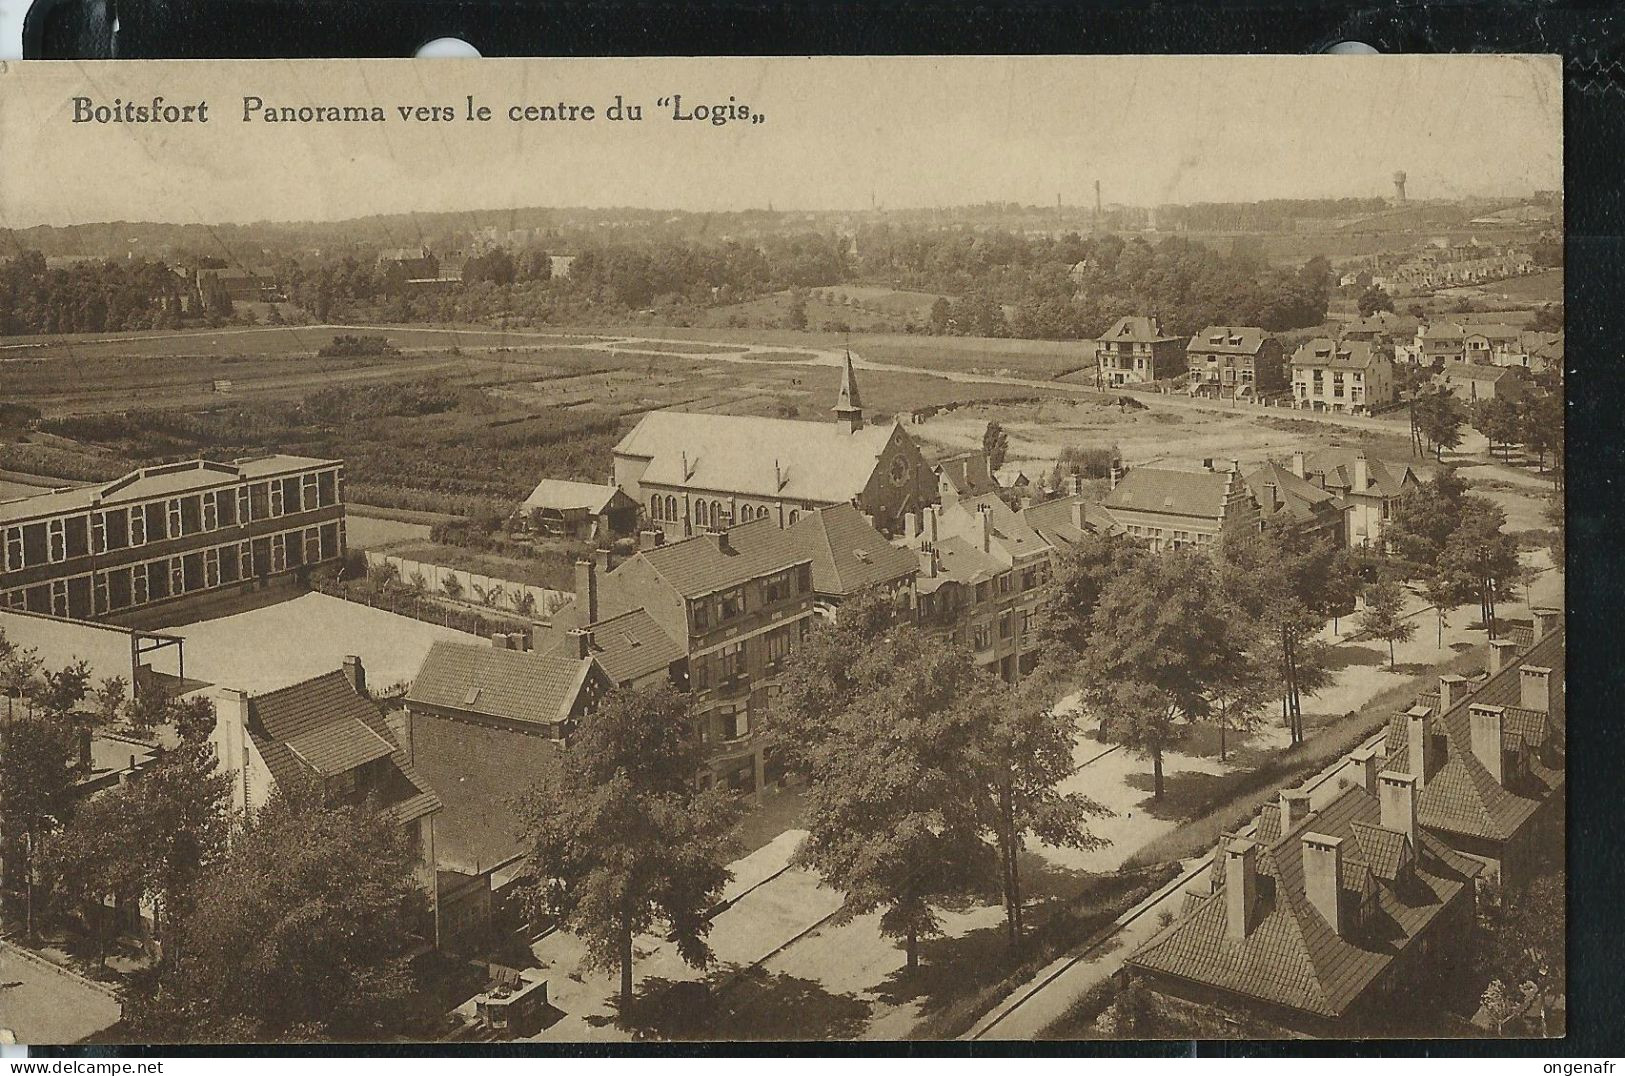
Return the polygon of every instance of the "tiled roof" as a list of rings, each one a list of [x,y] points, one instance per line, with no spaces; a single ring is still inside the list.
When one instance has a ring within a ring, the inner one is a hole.
[[[1102,502],[1106,509],[1128,509],[1153,512],[1163,512],[1217,520],[1225,501],[1228,472],[1188,471],[1138,466],[1124,474]]]
[[[1308,366],[1344,369],[1366,369],[1383,360],[1384,356],[1370,342],[1346,339],[1336,341],[1326,337],[1318,337],[1305,342],[1294,352],[1291,362],[1294,366]]]
[[[68,512],[87,511],[94,507],[110,506],[234,485],[240,481],[258,479],[326,466],[336,466],[342,461],[287,455],[270,455],[243,459],[230,464],[200,460],[154,466],[133,471],[111,482],[43,493],[0,503],[0,521],[40,518]]]
[[[1337,499],[1334,494],[1295,474],[1288,468],[1272,461],[1244,477],[1254,499],[1263,508],[1271,503],[1268,486],[1274,485],[1278,511],[1285,511],[1302,520],[1312,521],[1322,512],[1338,510]]]
[[[601,621],[590,626],[592,637],[591,657],[614,683],[623,684],[666,669],[685,656],[685,649],[661,628],[645,609],[638,608]],[[566,635],[550,653],[556,657],[574,658],[568,648],[575,645],[575,641]]]
[[[532,724],[548,724],[566,721],[591,671],[594,661],[531,651],[507,650],[488,645],[440,641],[433,644],[405,698],[407,702]]]
[[[1122,531],[1121,527],[1100,504],[1083,498],[1063,497],[1027,506],[1020,513],[1022,518],[1045,541],[1053,547],[1076,544],[1090,533],[1113,533]],[[1080,500],[1084,501],[1084,528],[1077,527],[1074,516],[1074,507]]]
[[[616,455],[650,459],[639,483],[756,497],[839,504],[853,499],[867,487],[897,426],[871,425],[850,433],[841,423],[669,411],[648,412],[614,449]]]
[[[1354,460],[1361,450],[1350,448],[1332,448],[1317,453],[1307,458],[1305,468],[1307,474],[1323,476],[1326,488],[1353,492],[1375,492],[1383,496],[1399,496],[1408,486],[1419,485],[1420,481],[1408,463],[1384,460],[1367,456],[1368,487],[1365,491],[1353,490]]]
[[[935,546],[938,568],[935,577],[922,571],[915,584],[921,593],[931,593],[949,581],[969,585],[994,578],[1009,568],[1004,563],[961,537],[952,536],[938,541]]]
[[[1099,339],[1103,342],[1128,341],[1153,342],[1179,339],[1164,333],[1159,321],[1155,317],[1139,316],[1126,316],[1118,319]]]
[[[753,579],[812,560],[798,539],[779,527],[774,520],[764,517],[729,528],[725,534],[729,552],[724,552],[721,537],[710,532],[640,552],[637,556],[645,561],[680,594],[686,597],[696,597],[733,587]]]
[[[377,707],[372,701],[356,693],[342,671],[335,671],[249,699],[250,731],[276,743],[305,767],[325,777],[339,774],[393,753],[397,748],[391,739],[374,731],[368,719],[377,717]]]
[[[1192,352],[1256,355],[1261,351],[1266,337],[1265,331],[1259,327],[1213,325],[1205,328],[1190,339],[1187,349]]]
[[[912,551],[891,545],[852,504],[842,504],[805,513],[787,532],[811,559],[813,588],[816,593],[833,596],[848,596],[867,586],[892,582],[918,573],[920,560]]]
[[[1477,381],[1499,382],[1504,380],[1521,381],[1518,367],[1502,366],[1490,366],[1467,363],[1455,363],[1448,366],[1438,377],[1445,382],[1458,378]]]
[[[980,540],[981,513],[985,510],[991,517],[993,543],[1001,547],[1014,560],[1047,550],[1047,544],[1022,516],[1010,508],[998,495],[990,493],[962,500],[952,508],[943,510],[944,522],[958,534],[974,543]]]
[[[520,506],[527,509],[584,510],[596,514],[602,513],[619,492],[617,486],[551,479],[547,479],[540,482]]]
[[[1353,787],[1286,835],[1266,840],[1259,852],[1256,923],[1244,940],[1228,937],[1224,884],[1173,923],[1156,934],[1127,959],[1130,966],[1175,976],[1330,1018],[1342,1014],[1469,883],[1480,867],[1424,832],[1414,871],[1406,871],[1398,881],[1376,880],[1377,871],[1389,866],[1391,839],[1377,839],[1368,831],[1379,830],[1380,803],[1361,787]],[[1375,925],[1351,925],[1341,937],[1310,903],[1304,889],[1301,833],[1306,829],[1343,839],[1340,884],[1351,907],[1368,888],[1376,904]],[[1374,865],[1367,857],[1368,847],[1382,860]]]

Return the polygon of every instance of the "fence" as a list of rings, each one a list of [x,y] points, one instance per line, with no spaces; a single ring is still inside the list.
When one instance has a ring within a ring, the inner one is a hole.
[[[484,612],[455,607],[438,598],[409,589],[379,590],[367,582],[356,583],[313,577],[310,582],[312,589],[324,594],[485,638],[499,632],[529,632],[535,624],[531,619],[492,611]]]
[[[489,615],[508,614],[529,620],[548,616],[574,598],[570,593],[518,583],[469,571],[373,552],[367,550],[364,554],[370,572],[380,570],[381,565],[388,565],[402,582],[412,583],[421,576],[425,593],[465,603],[482,612],[489,610]]]

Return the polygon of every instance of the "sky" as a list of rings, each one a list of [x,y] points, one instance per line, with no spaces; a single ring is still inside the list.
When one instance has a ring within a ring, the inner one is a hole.
[[[1517,195],[1562,187],[1561,68],[1555,57],[1321,55],[1300,57],[842,58],[591,60],[529,59],[278,61],[9,62],[0,69],[0,228],[117,220],[193,223],[345,219],[377,213],[622,206],[691,210],[916,208],[994,202],[1091,204],[1097,178],[1106,202],[1124,204],[1389,195],[1395,170],[1404,170],[1411,199]],[[75,123],[73,99],[149,101],[157,93],[173,104],[210,102],[207,124]],[[270,106],[383,106],[383,123],[271,123],[242,117],[247,94]],[[741,103],[765,117],[761,123],[678,121],[656,101],[675,93],[685,105]],[[508,109],[563,101],[600,109],[593,122],[515,122]],[[417,104],[446,105],[457,120],[407,123],[394,109]],[[644,108],[641,122],[606,120],[601,112],[616,96]],[[490,121],[466,120],[469,96],[493,111]]]

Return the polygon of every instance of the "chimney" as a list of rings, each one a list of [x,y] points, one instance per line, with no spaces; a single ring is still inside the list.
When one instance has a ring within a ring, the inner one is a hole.
[[[905,540],[912,541],[919,537],[920,529],[920,523],[919,516],[913,512],[906,512],[903,514],[904,536]]]
[[[1109,487],[1112,491],[1116,489],[1121,478],[1122,472],[1118,463],[1114,461],[1110,469],[1109,476]]]
[[[1248,839],[1236,838],[1228,843],[1225,851],[1226,929],[1227,937],[1234,941],[1245,940],[1253,926],[1257,884],[1257,845]]]
[[[1531,612],[1533,620],[1533,636],[1535,641],[1539,641],[1562,626],[1562,611],[1549,608],[1532,608]]]
[[[1424,787],[1434,768],[1433,736],[1429,727],[1431,710],[1423,706],[1417,706],[1406,712],[1408,759],[1411,773],[1414,777],[1418,788]]]
[[[1239,459],[1233,457],[1230,461],[1230,471],[1236,474],[1240,473]]]
[[[1086,518],[1088,505],[1083,501],[1079,500],[1072,502],[1070,515],[1073,525],[1082,530],[1087,528]]]
[[[571,642],[571,650],[577,658],[587,658],[591,654],[593,642],[593,634],[591,630],[586,628],[571,629],[567,634]]]
[[[1413,775],[1384,770],[1378,775],[1379,793],[1380,824],[1382,828],[1406,834],[1415,845],[1417,837],[1417,781]]]
[[[1306,464],[1305,453],[1302,451],[1293,451],[1291,459],[1290,470],[1296,476],[1303,479],[1306,475]]]
[[[640,551],[652,550],[660,545],[663,537],[663,530],[640,530],[638,546]]]
[[[247,692],[237,689],[223,689],[223,693],[235,703],[235,715],[240,726],[244,728],[249,726],[251,719],[251,707],[250,698]]]
[[[1267,498],[1267,503],[1263,506],[1273,512],[1279,503],[1277,484],[1273,482],[1263,483]]]
[[[607,574],[611,569],[613,565],[612,556],[612,550],[606,547],[602,547],[595,550],[594,555],[599,573]]]
[[[1544,667],[1525,665],[1520,668],[1520,704],[1522,708],[1550,713],[1551,708],[1551,681],[1552,669]]]
[[[937,558],[936,551],[932,548],[921,548],[918,553],[922,574],[929,578],[935,578],[937,574]]]
[[[726,528],[717,528],[712,532],[715,539],[717,548],[722,554],[731,555],[734,551],[729,533]]]
[[[1302,836],[1302,863],[1305,894],[1310,903],[1336,934],[1342,935],[1346,927],[1343,921],[1341,893],[1342,838],[1311,832]]]
[[[1350,756],[1361,785],[1368,795],[1378,796],[1378,776],[1379,754],[1375,746],[1364,746],[1351,753]]]
[[[364,666],[360,657],[356,655],[348,655],[343,660],[342,667],[346,679],[355,693],[362,696],[367,696],[367,690]]]
[[[597,565],[592,559],[580,559],[576,561],[575,582],[576,600],[584,623],[595,623],[599,618],[599,611]]]
[[[923,524],[923,532],[925,540],[935,546],[939,537],[939,512],[936,506],[927,506],[922,510]]]
[[[1279,795],[1279,806],[1282,835],[1288,833],[1307,818],[1311,812],[1309,794],[1296,790],[1282,790]]]
[[[984,553],[991,551],[993,528],[990,505],[982,504],[979,508],[981,547]]]
[[[1077,473],[1071,473],[1067,475],[1066,486],[1068,495],[1075,497],[1079,497],[1083,495],[1084,489],[1084,479],[1082,475]]]
[[[1516,659],[1517,645],[1511,639],[1491,640],[1488,657],[1488,673],[1492,676],[1508,666]]]
[[[1478,703],[1469,706],[1471,752],[1500,786],[1505,786],[1503,745],[1504,707]]]
[[[1439,713],[1444,714],[1465,699],[1469,693],[1469,684],[1465,677],[1458,674],[1446,674],[1439,677]]]
[[[501,650],[510,649],[509,638],[507,633],[499,632],[491,632],[490,639],[492,648]]]
[[[1356,452],[1353,467],[1353,492],[1363,492],[1368,488],[1369,482],[1368,463],[1364,451]]]

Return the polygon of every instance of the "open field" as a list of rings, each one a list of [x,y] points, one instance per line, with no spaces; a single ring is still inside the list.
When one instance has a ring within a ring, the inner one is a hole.
[[[1463,291],[1474,291],[1489,297],[1532,303],[1562,302],[1564,298],[1564,270],[1560,268],[1549,271],[1506,280],[1487,283]]]

